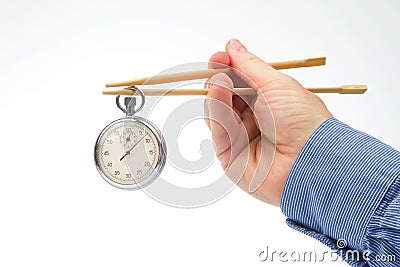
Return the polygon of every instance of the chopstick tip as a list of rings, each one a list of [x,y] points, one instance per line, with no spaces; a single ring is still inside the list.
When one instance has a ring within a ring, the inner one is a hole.
[[[342,94],[364,94],[368,89],[367,85],[343,85],[339,93]]]
[[[326,57],[319,57],[315,58],[311,58],[306,60],[306,64],[304,64],[308,67],[317,66],[321,66],[326,64]]]

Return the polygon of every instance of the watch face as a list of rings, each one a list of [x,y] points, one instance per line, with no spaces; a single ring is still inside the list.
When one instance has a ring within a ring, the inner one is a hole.
[[[96,165],[100,173],[105,180],[114,186],[124,189],[136,189],[144,186],[150,183],[156,179],[161,171],[165,163],[165,144],[162,136],[155,126],[151,124],[146,120],[138,117],[120,119],[109,124],[101,133],[96,143],[95,154]]]

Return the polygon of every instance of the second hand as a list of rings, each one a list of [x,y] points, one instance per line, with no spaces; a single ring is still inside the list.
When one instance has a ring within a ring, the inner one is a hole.
[[[130,154],[130,153],[144,138],[148,133],[144,134],[146,135],[142,135],[144,136],[140,138],[129,150],[125,152],[125,153],[120,159],[121,162],[126,156]]]

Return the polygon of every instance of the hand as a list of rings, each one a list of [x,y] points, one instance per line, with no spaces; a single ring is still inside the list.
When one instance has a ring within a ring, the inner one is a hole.
[[[226,75],[222,73],[217,74],[209,80],[208,85],[210,89],[205,102],[205,114],[210,117],[206,121],[211,130],[216,149],[217,155],[227,175],[233,180],[238,182],[239,187],[261,200],[279,207],[282,193],[287,177],[296,159],[305,143],[316,128],[324,121],[332,116],[322,101],[314,94],[306,90],[294,79],[276,70],[251,53],[236,39],[232,39],[226,46],[226,52],[219,52],[210,57],[210,64],[217,63],[228,65],[236,69],[241,76],[246,76],[255,83],[259,94],[248,101],[244,100],[238,96],[233,96],[232,91],[234,86],[232,80]],[[252,179],[264,181],[254,192],[250,192]],[[223,110],[220,105],[215,104],[216,100],[230,108]],[[242,166],[247,161],[242,173],[237,171],[237,166]],[[257,173],[263,176],[257,178]],[[263,168],[268,170],[262,172]],[[274,149],[274,154],[270,151]]]
[[[126,156],[130,154],[130,153],[144,138],[147,134],[147,132],[144,136],[143,134],[143,138],[142,136],[130,149],[126,151],[124,155],[120,158],[120,161],[122,161]]]

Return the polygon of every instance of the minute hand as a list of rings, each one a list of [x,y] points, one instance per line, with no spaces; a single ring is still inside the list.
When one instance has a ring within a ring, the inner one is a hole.
[[[126,156],[130,154],[130,153],[144,138],[147,134],[147,132],[143,137],[138,140],[130,149],[126,151],[124,155],[120,158],[120,161],[122,161]]]

